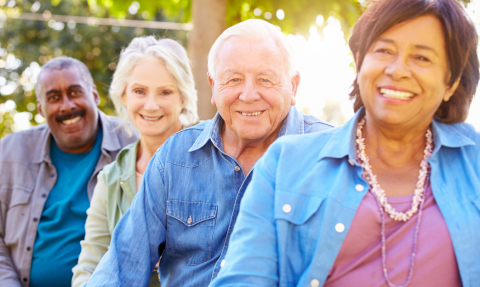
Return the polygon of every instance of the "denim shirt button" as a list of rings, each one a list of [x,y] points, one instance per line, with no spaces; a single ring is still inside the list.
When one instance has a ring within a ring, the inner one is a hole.
[[[354,166],[354,164],[352,160],[350,158],[348,161],[350,165]]]
[[[358,183],[355,187],[355,190],[358,192],[363,192],[365,188],[364,187],[363,185],[359,184]]]
[[[342,233],[345,229],[345,228],[344,224],[340,223],[338,223],[335,225],[335,229],[338,233]]]
[[[190,224],[194,221],[193,220],[190,216],[187,220],[187,223]]]
[[[220,264],[220,268],[221,266],[223,268],[225,265],[226,261],[227,260],[223,259]]]
[[[317,287],[321,284],[320,283],[317,279],[313,279],[312,281],[311,279],[310,286],[313,287]]]
[[[235,166],[234,170],[237,172],[240,171],[240,167],[239,166]]]
[[[282,209],[284,213],[290,213],[292,209],[290,205],[288,204],[284,204],[286,205],[283,205]]]

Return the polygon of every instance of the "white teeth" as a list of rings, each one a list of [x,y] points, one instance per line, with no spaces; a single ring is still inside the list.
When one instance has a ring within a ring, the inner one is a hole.
[[[382,88],[381,87],[380,92],[384,97],[398,99],[407,100],[415,96],[415,94],[408,92],[399,91]]]
[[[149,117],[142,115],[142,117],[144,120],[151,121],[155,121],[159,120],[162,116],[154,117]]]
[[[77,117],[75,117],[75,118],[63,121],[61,122],[67,125],[69,125],[75,123],[80,120],[81,117],[79,116]]]
[[[242,112],[242,115],[247,116],[256,116],[261,114],[264,112],[260,112],[261,111],[257,112],[251,113],[246,113]]]

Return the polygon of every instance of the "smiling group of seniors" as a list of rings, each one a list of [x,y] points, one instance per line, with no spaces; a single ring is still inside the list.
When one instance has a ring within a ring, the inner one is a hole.
[[[250,19],[225,30],[212,46],[208,59],[208,80],[212,89],[212,102],[219,110],[214,118],[192,126],[197,120],[194,83],[185,50],[171,39],[137,38],[122,52],[109,93],[128,130],[105,125],[111,119],[94,108],[99,98],[84,65],[69,58],[55,59],[44,67],[39,78],[39,111],[47,117],[47,126],[5,137],[0,143],[0,197],[2,221],[0,227],[0,280],[11,286],[61,286],[47,270],[61,266],[70,268],[77,257],[72,286],[158,286],[157,270],[164,286],[480,286],[480,233],[476,227],[480,225],[480,134],[464,122],[479,81],[478,36],[463,7],[455,0],[376,0],[356,23],[349,43],[358,70],[350,96],[354,102],[355,116],[343,126],[336,128],[312,116],[304,115],[294,107],[300,79],[293,50],[284,34],[265,21]],[[114,145],[117,158],[99,173],[100,142],[117,134],[123,147],[138,135],[140,139],[119,151],[119,144]],[[13,148],[28,148],[25,139],[35,137],[44,159],[40,163],[33,152],[18,159]],[[69,248],[56,253],[55,241],[66,235]],[[48,185],[26,181],[38,171]],[[69,172],[58,170],[76,160],[84,160]],[[20,179],[14,174],[26,165],[32,170]],[[48,181],[49,171],[57,169],[57,181]],[[85,229],[79,228],[89,201]],[[65,201],[60,192],[75,190]],[[30,232],[14,229],[17,221]],[[86,159],[90,161],[90,169],[81,171]],[[50,256],[60,260],[46,267]],[[74,229],[58,229],[73,222]],[[62,222],[55,214],[67,214]],[[80,256],[78,238],[83,237]]]

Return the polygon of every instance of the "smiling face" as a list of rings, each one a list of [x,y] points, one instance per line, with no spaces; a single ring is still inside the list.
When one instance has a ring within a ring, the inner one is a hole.
[[[209,79],[212,90],[212,104],[216,106],[228,129],[227,132],[232,132],[237,138],[255,141],[264,140],[270,137],[275,137],[289,111],[290,106],[295,104],[295,96],[300,79],[298,75],[290,79],[287,74],[287,65],[284,55],[275,41],[271,38],[260,41],[254,41],[234,36],[225,41],[218,54],[218,63],[214,77]]]
[[[172,76],[163,63],[156,59],[139,63],[135,66],[131,75],[124,94],[122,100],[126,107],[130,118],[135,126],[139,131],[142,138],[150,137],[152,138],[163,137],[167,134],[170,135],[178,131],[182,126],[179,120],[179,116],[183,108],[183,103],[180,93]]]
[[[100,99],[95,87],[91,87],[82,79],[81,72],[75,67],[71,67],[59,70],[55,69],[45,71],[38,80],[42,82],[42,89],[40,98],[38,102],[38,112],[45,118],[57,145],[60,149],[66,152],[75,153],[85,152],[91,149],[98,130],[98,106]]]
[[[399,125],[407,127],[425,126],[429,125],[442,101],[448,101],[458,85],[458,81],[451,87],[446,86],[449,80],[449,71],[442,26],[440,22],[435,16],[425,15],[394,26],[381,35],[370,47],[365,57],[357,78],[357,82],[359,86],[361,98],[367,110],[367,119],[387,125]]]

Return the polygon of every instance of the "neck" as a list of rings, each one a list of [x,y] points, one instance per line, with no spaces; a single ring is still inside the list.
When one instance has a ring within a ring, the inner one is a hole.
[[[136,171],[143,174],[148,164],[148,163],[160,146],[162,146],[169,137],[178,131],[182,130],[182,125],[179,120],[175,124],[164,133],[158,136],[152,137],[141,134],[140,137],[140,142],[137,148],[137,154]]]
[[[234,157],[238,161],[244,172],[245,177],[249,173],[251,169],[258,159],[265,153],[268,148],[275,140],[282,124],[280,124],[276,130],[272,133],[266,137],[259,139],[248,139],[242,138],[232,131],[224,124],[223,124],[221,133],[222,137],[224,152]]]
[[[387,126],[377,122],[366,114],[366,123],[363,132],[366,145],[366,153],[370,158],[379,160],[386,165],[392,167],[401,167],[407,165],[413,161],[421,161],[423,158],[423,154],[426,144],[425,134],[429,127],[429,123],[412,127],[397,126],[397,127]]]

